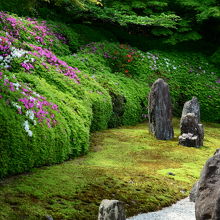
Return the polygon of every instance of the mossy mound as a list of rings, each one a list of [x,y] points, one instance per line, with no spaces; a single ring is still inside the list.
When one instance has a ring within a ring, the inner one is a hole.
[[[45,216],[51,216],[57,220],[61,219],[96,220],[100,203],[104,199],[117,199],[123,201],[125,205],[127,217],[145,212],[158,210],[173,203],[178,200],[188,195],[195,181],[199,178],[200,172],[206,160],[215,152],[216,148],[220,148],[220,124],[205,124],[205,136],[204,147],[198,148],[191,148],[178,145],[177,138],[179,127],[179,120],[174,120],[174,127],[176,135],[174,140],[166,141],[155,140],[153,136],[148,133],[147,128],[147,123],[143,123],[135,126],[128,126],[96,132],[92,134],[91,149],[89,153],[85,156],[57,165],[35,169],[30,173],[6,179],[0,182],[0,210],[1,214],[0,219],[45,219]],[[175,176],[169,174],[171,171]]]

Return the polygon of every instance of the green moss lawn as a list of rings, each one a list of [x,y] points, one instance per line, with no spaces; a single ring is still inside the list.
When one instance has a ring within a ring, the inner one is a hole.
[[[92,143],[91,150],[88,155],[54,166],[33,169],[32,172],[8,178],[0,182],[0,220],[39,219],[46,219],[45,216],[50,215],[56,220],[66,219],[77,220],[85,219],[88,220],[93,220],[97,219],[98,208],[102,199],[117,199],[124,202],[127,212],[127,217],[143,212],[153,211],[169,205],[177,200],[187,196],[193,184],[198,178],[202,167],[207,159],[214,153],[216,148],[220,148],[220,124],[205,124],[205,146],[199,149],[177,146],[178,121],[174,120],[176,138],[171,141],[163,141],[155,140],[148,132],[146,123],[102,131],[92,134],[91,141]],[[176,176],[168,175],[168,172],[172,172]]]

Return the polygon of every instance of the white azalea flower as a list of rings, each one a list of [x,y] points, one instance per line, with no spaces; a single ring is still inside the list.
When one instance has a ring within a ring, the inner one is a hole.
[[[19,89],[21,86],[18,82],[17,83],[13,83],[13,84],[16,89],[16,90],[20,90]]]
[[[33,133],[30,129],[29,124],[30,123],[26,120],[23,125],[26,132],[27,132],[30,137],[32,137]]]
[[[31,110],[27,110],[26,112],[26,116],[29,117],[30,120],[34,120],[34,112]]]
[[[21,109],[21,106],[18,105],[18,103],[12,102],[12,105],[18,109]]]

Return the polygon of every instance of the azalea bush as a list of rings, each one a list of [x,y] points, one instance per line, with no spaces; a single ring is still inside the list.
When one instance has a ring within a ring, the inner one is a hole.
[[[0,160],[0,177],[7,175],[26,171],[35,166],[60,162],[64,160],[84,153],[88,150],[89,142],[89,133],[91,122],[91,103],[86,102],[84,93],[78,84],[80,84],[78,74],[81,72],[75,67],[70,66],[55,54],[58,50],[61,54],[69,53],[66,38],[61,34],[53,32],[50,26],[44,21],[39,21],[29,18],[22,18],[4,13],[0,12],[0,102],[1,113],[0,115],[1,127],[0,131],[1,137],[0,151],[2,156]],[[62,86],[62,90],[57,89]],[[74,93],[77,99],[73,97]]]
[[[22,18],[15,15],[10,15],[4,12],[0,12],[0,34],[4,37],[8,38],[10,42],[14,42],[14,46],[23,47],[23,44],[26,43],[34,44],[36,46],[42,46],[53,51],[58,54],[66,54],[70,53],[69,49],[67,45],[66,38],[60,33],[52,31],[56,28],[52,24],[48,24],[46,20],[39,21],[39,20],[27,17],[28,18]]]
[[[0,98],[4,100],[9,105],[10,105],[16,109],[18,114],[27,116],[25,122],[24,120],[23,126],[28,135],[32,137],[33,133],[30,127],[35,126],[39,123],[45,122],[49,128],[54,127],[57,123],[55,116],[55,112],[59,112],[58,107],[56,104],[47,101],[46,98],[35,92],[30,89],[26,84],[18,82],[16,76],[11,74],[7,71],[3,71],[5,72],[0,72],[0,82],[1,86],[0,91]]]
[[[146,82],[145,86],[149,88],[157,78],[164,78],[170,86],[174,115],[180,116],[184,103],[192,98],[192,96],[197,96],[201,104],[202,120],[219,121],[220,117],[219,113],[220,103],[219,95],[220,95],[219,81],[220,75],[218,69],[208,62],[208,60],[201,54],[187,54],[176,51],[174,52],[150,51],[144,52],[133,48],[128,45],[107,42],[99,43],[93,42],[81,48],[82,58],[83,64],[81,68],[94,68],[98,72],[108,71],[118,75],[122,74],[126,76]],[[213,111],[213,115],[209,113]]]
[[[138,75],[139,73],[134,70],[134,63],[139,60],[140,56],[140,52],[128,45],[111,43],[106,42],[102,43],[97,43],[93,42],[91,43],[86,45],[80,48],[85,53],[91,53],[95,54],[100,55],[106,60],[107,64],[111,68],[112,72],[121,72],[128,76],[131,75]]]

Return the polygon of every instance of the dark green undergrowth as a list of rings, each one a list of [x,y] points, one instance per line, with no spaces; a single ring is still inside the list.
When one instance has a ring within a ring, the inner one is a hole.
[[[219,124],[205,123],[205,136],[204,147],[198,148],[190,148],[181,146],[177,144],[178,126],[179,121],[175,119],[175,138],[170,141],[162,141],[156,140],[147,132],[147,123],[140,124],[136,126],[129,126],[97,132],[92,135],[92,139],[90,151],[88,155],[57,165],[33,169],[31,173],[15,176],[4,180],[0,182],[0,220],[13,219],[45,219],[45,216],[51,215],[54,220],[68,219],[85,220],[93,220],[97,219],[98,208],[102,199],[119,199],[125,203],[127,217],[140,213],[157,210],[169,205],[182,198],[187,196],[192,186],[199,176],[202,167],[207,159],[214,153],[216,148],[220,148],[220,128]],[[173,172],[175,176],[168,175],[169,172]]]

